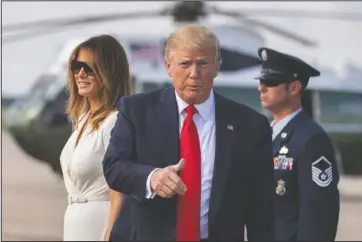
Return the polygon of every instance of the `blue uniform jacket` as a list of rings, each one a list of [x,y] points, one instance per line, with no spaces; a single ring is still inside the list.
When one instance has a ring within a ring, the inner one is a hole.
[[[275,190],[274,200],[275,212],[275,240],[285,240],[289,241],[296,240],[306,241],[308,240],[331,241],[335,239],[339,217],[340,201],[338,187],[339,177],[334,150],[331,140],[323,129],[302,111],[293,118],[276,137],[273,142]]]

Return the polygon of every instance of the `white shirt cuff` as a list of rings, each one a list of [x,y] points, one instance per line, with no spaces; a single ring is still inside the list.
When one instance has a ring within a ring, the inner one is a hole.
[[[146,191],[145,198],[148,199],[152,199],[154,198],[156,194],[155,192],[151,192],[150,180],[152,175],[154,175],[152,174],[161,168],[157,168],[153,170],[149,175],[146,182]]]

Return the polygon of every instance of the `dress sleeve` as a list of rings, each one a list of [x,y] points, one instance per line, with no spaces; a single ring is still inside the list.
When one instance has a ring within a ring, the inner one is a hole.
[[[117,115],[118,111],[116,111],[112,113],[105,119],[104,127],[103,125],[102,132],[102,141],[104,148],[105,152],[106,151],[109,144],[112,131],[114,126],[117,119]]]

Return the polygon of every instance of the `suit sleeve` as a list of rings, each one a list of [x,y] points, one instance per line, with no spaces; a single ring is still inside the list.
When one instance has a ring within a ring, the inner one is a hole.
[[[274,175],[272,147],[272,138],[270,126],[266,118],[265,118],[257,128],[259,132],[256,137],[256,144],[254,147],[253,172],[254,172],[253,176],[254,180],[251,190],[252,197],[249,207],[250,205],[247,224],[246,223],[248,241],[274,241],[274,208],[273,204],[274,194],[274,189],[273,185],[274,181]]]
[[[111,133],[111,137],[103,161],[103,167],[104,175],[109,187],[114,190],[130,196],[140,201],[145,199],[146,182],[148,175],[157,167],[139,164],[137,163],[136,144],[136,132],[131,118],[129,118],[127,101],[123,96],[118,103],[118,110],[117,119],[114,127]]]
[[[333,146],[327,134],[321,133],[313,136],[306,144],[304,152],[299,156],[297,161],[299,192],[299,209],[297,235],[297,240],[305,240],[334,241],[335,239],[339,217],[339,206],[340,206],[338,186],[339,178]]]

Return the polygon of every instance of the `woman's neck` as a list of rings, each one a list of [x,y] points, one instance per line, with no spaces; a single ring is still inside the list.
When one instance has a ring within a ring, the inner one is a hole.
[[[99,101],[93,99],[89,99],[88,97],[89,104],[90,106],[90,110],[89,110],[91,114],[93,114],[101,107],[101,103],[100,105]]]

